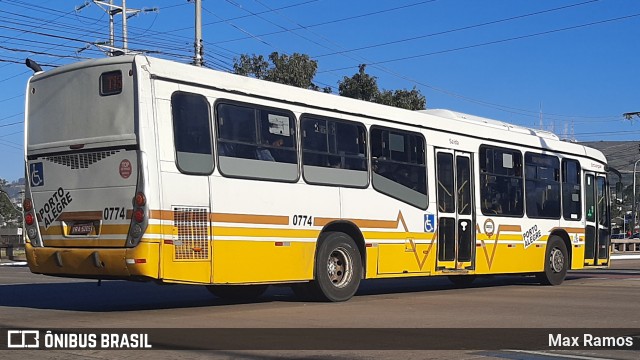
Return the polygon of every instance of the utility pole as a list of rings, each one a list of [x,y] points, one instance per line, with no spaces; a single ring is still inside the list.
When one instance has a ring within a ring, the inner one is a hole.
[[[194,56],[193,65],[201,67],[204,63],[203,58],[204,51],[202,37],[202,27],[201,0],[195,0],[195,28],[194,51]]]
[[[109,46],[113,49],[115,46],[115,38],[114,31],[115,33],[114,26],[114,13],[110,10],[108,11],[107,11],[109,15]],[[109,4],[108,5],[110,9],[112,5],[113,5],[112,0],[109,0]],[[112,49],[109,53],[109,56],[114,56]]]

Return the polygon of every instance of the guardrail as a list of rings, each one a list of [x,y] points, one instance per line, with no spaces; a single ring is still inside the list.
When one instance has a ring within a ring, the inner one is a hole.
[[[640,239],[636,238],[629,239],[629,238],[623,239],[611,239],[611,252],[615,252],[640,251]]]

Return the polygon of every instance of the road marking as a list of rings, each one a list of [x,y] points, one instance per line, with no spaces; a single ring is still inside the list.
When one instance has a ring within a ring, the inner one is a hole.
[[[533,355],[537,355],[546,357],[561,358],[573,359],[592,360],[612,360],[609,358],[604,358],[585,356],[577,355],[563,354],[547,352],[539,351],[515,350],[505,350],[511,352],[521,353]]]

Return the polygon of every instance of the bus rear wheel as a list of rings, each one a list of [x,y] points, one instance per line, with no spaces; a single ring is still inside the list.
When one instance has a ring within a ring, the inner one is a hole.
[[[350,299],[358,289],[362,275],[362,263],[359,251],[353,239],[345,233],[339,232],[326,232],[319,240],[319,247],[316,254],[314,274],[314,281],[308,283],[309,289],[314,299],[322,301],[340,302]]]
[[[542,285],[559,285],[564,281],[569,265],[569,260],[567,248],[564,242],[558,236],[551,236],[547,243],[545,258],[544,271],[535,275]]]
[[[256,299],[262,295],[267,289],[268,285],[210,285],[206,288],[214,295],[221,298],[231,300],[252,300]]]

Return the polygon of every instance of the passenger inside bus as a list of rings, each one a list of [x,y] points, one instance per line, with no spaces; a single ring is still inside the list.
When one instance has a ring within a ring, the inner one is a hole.
[[[270,149],[266,147],[258,147],[256,150],[256,157],[258,160],[271,161],[276,161],[273,154],[272,154],[271,150],[274,150],[274,153],[277,153],[277,149]],[[281,138],[272,137],[271,141],[267,142],[268,146],[274,148],[278,148],[283,146],[284,140]]]

